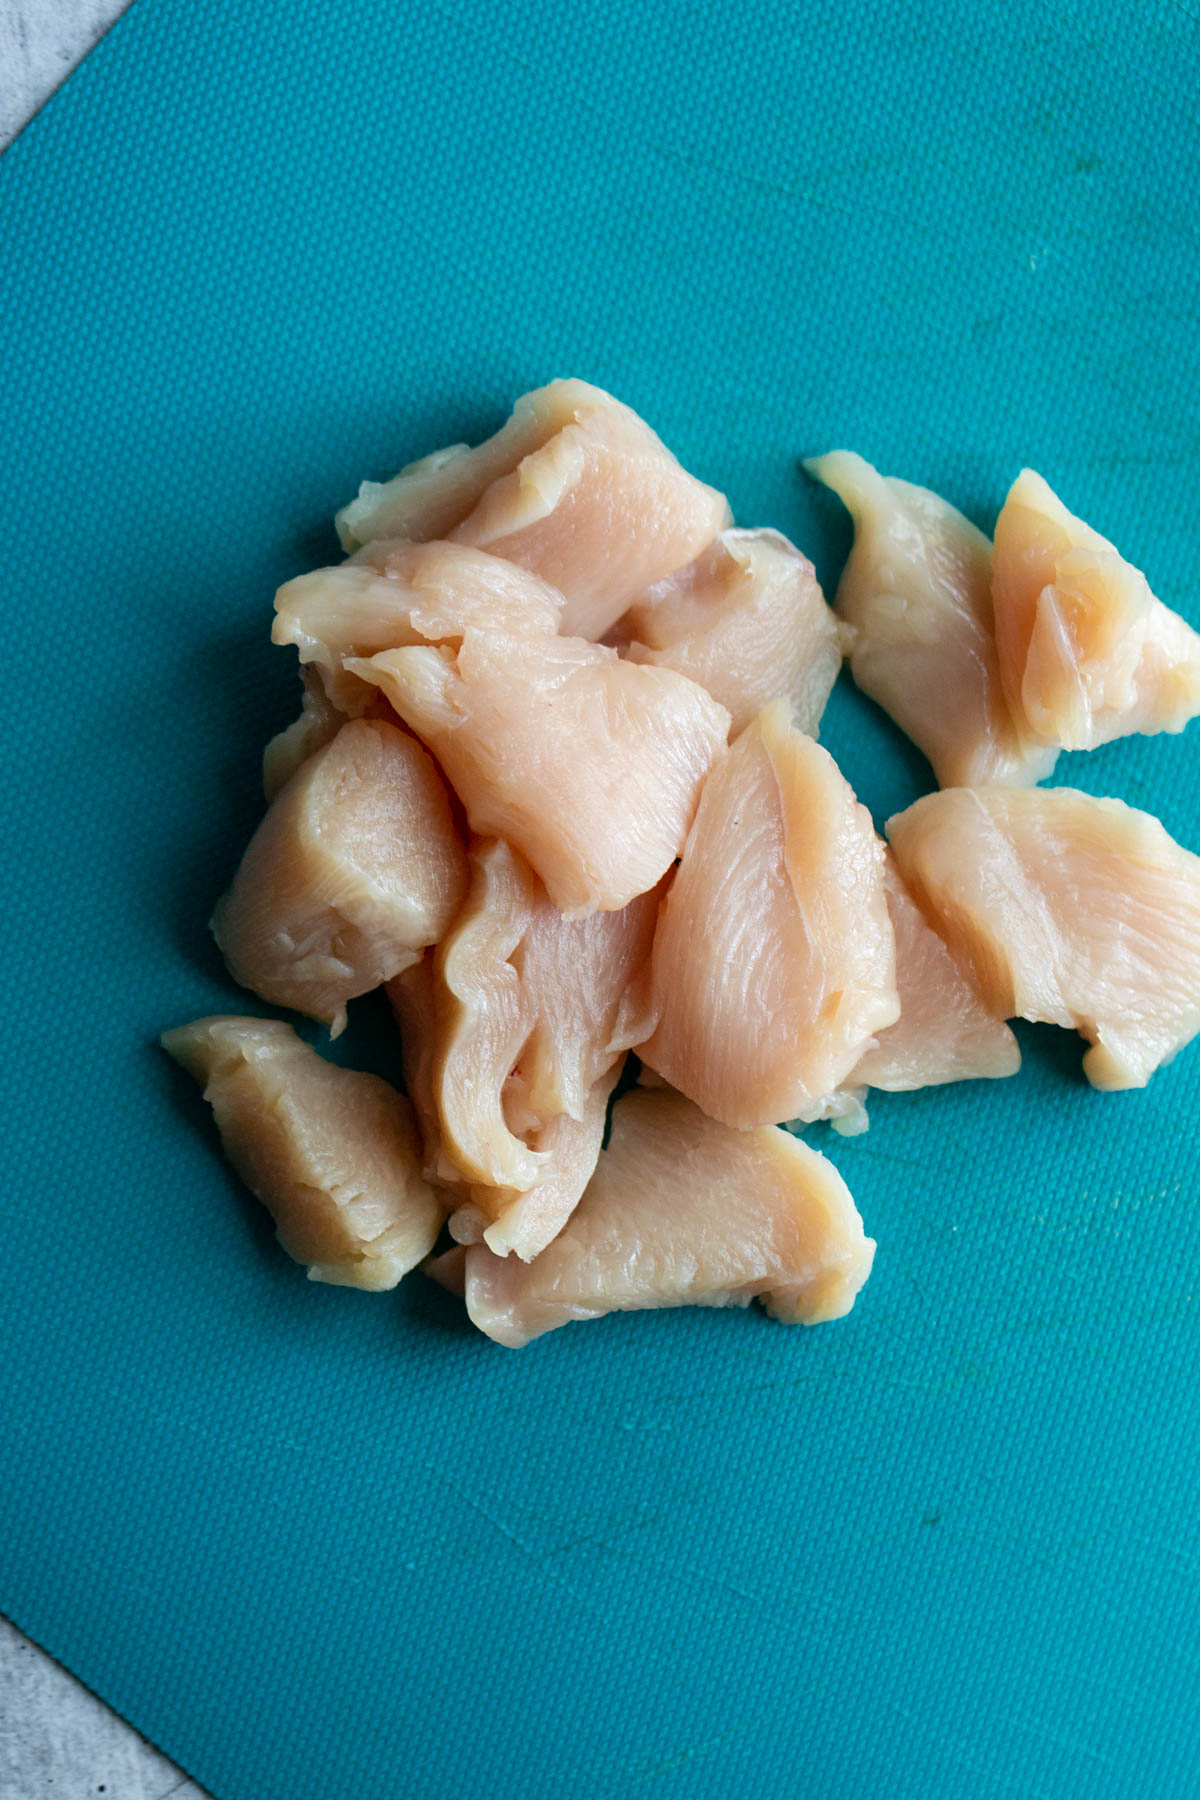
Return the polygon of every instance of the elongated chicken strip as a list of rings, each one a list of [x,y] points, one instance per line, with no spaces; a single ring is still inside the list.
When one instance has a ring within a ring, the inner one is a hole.
[[[1120,802],[1061,788],[1022,792],[1001,789],[951,790],[926,797],[888,822],[888,835],[902,874],[924,909],[937,919],[949,943],[969,960],[985,1001],[996,1012],[1075,1028],[1091,1043],[1083,1068],[1095,1087],[1110,1089],[1144,1086],[1155,1069],[1172,1058],[1200,1030],[1200,859],[1175,843],[1157,820]]]
[[[201,1085],[215,1117],[226,1155],[242,1179],[272,1215],[282,1247],[316,1280],[374,1291],[389,1289],[433,1248],[445,1211],[421,1174],[418,1138],[408,1103],[381,1079],[328,1064],[285,1024],[248,1018],[211,1017],[163,1034],[162,1045]]]
[[[796,724],[813,737],[843,660],[836,618],[826,605],[812,565],[782,534],[771,530],[730,530],[725,531],[692,563],[654,585],[637,599],[616,628],[625,654],[630,660],[674,669],[696,681],[731,713],[733,733],[740,733],[773,698],[789,699]]]
[[[431,758],[410,735],[382,721],[357,720],[344,725],[334,740],[307,760],[278,795],[252,839],[231,886],[213,914],[212,929],[234,978],[272,1003],[294,1008],[341,1030],[347,1001],[397,974],[444,934],[467,888],[466,856],[452,818],[449,798]]]
[[[861,457],[845,450],[806,461],[806,471],[836,491],[854,517],[854,543],[835,597],[835,609],[850,631],[849,663],[857,686],[878,703],[926,755],[941,786],[995,783],[1029,786],[1050,773],[1056,754],[1021,733],[1006,703],[994,641],[991,592],[992,554],[987,538],[943,499],[925,489],[880,474]]]
[[[536,576],[499,558],[462,545],[435,542],[418,544],[371,543],[345,564],[312,571],[287,583],[276,592],[273,643],[296,646],[302,665],[316,670],[331,701],[347,716],[359,716],[377,696],[375,688],[344,668],[348,657],[367,657],[383,650],[426,643],[459,643],[467,630],[483,627],[512,634],[555,635],[564,609],[561,596]]]
[[[1153,595],[1142,573],[1123,560],[1112,544],[1070,513],[1040,476],[1026,468],[1011,488],[996,525],[993,592],[999,665],[1010,709],[1043,742],[1083,750],[1131,733],[1179,732],[1200,710],[1200,635]]]
[[[1008,1077],[1020,1068],[1020,1048],[1001,1015],[988,1008],[968,966],[929,923],[907,889],[889,853],[884,867],[885,894],[896,943],[896,978],[900,1004],[900,1019],[877,1034],[876,1044],[858,1062],[841,1090],[830,1097],[815,1115],[828,1118],[842,1135],[855,1135],[868,1126],[864,1100],[868,1089],[907,1091],[964,1080]]]
[[[558,380],[521,398],[502,431],[475,448],[457,444],[408,466],[387,484],[366,483],[336,521],[347,551],[376,538],[449,539],[489,551],[536,573],[565,595],[564,633],[599,639],[644,588],[693,559],[731,519],[724,497],[690,477],[640,417],[607,393],[579,380]]]
[[[730,716],[700,686],[671,670],[641,667],[621,660],[616,651],[572,638],[532,638],[482,630],[468,632],[457,652],[447,648],[405,648],[346,663],[350,671],[378,684],[397,713],[435,753],[478,835],[504,838],[520,851],[541,879],[555,905],[572,917],[621,908],[657,883],[681,850],[707,772],[724,745]]]
[[[740,736],[709,778],[673,884],[662,907],[651,960],[654,1033],[638,1052],[644,1061],[708,1113],[728,1125],[745,1127],[799,1117],[842,1084],[878,1034],[899,1017],[893,936],[883,886],[883,850],[869,819],[828,754],[790,724],[787,702],[776,702]]]
[[[560,1325],[617,1311],[684,1305],[744,1306],[757,1297],[783,1322],[813,1324],[845,1316],[870,1272],[874,1251],[845,1183],[827,1159],[775,1126],[737,1132],[710,1119],[677,1093],[633,1089],[613,1108],[612,1135],[581,1202],[555,1240],[532,1263],[497,1256],[481,1243],[427,1265],[428,1272],[465,1292],[470,1319],[497,1342],[515,1348]]]
[[[469,1189],[469,1198],[449,1218],[450,1233],[461,1243],[484,1242],[497,1256],[515,1255],[527,1262],[544,1251],[561,1230],[574,1211],[594,1171],[601,1150],[609,1098],[622,1070],[623,1056],[588,1090],[579,1119],[563,1112],[534,1127],[530,1134],[530,1148],[545,1159],[537,1180],[527,1191],[476,1184]]]
[[[438,953],[436,966],[441,985],[438,1048],[433,1065],[433,1088],[446,1156],[473,1181],[524,1192],[549,1170],[549,1150],[528,1145],[523,1136],[559,1114],[588,1120],[592,1091],[648,1029],[648,965],[660,894],[658,888],[634,899],[626,908],[572,921],[562,915],[521,857],[502,841],[479,842],[472,851],[473,878],[470,893]]]

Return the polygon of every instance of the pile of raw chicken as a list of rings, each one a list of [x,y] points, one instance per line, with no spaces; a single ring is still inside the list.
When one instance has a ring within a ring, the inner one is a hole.
[[[1020,1058],[1007,1018],[1048,1021],[1084,1035],[1086,1075],[1099,1088],[1140,1087],[1200,1029],[1200,862],[1143,811],[1042,782],[1062,749],[1087,748],[1131,732],[1179,731],[1200,709],[1200,637],[1032,471],[1018,475],[989,541],[945,501],[839,450],[806,465],[852,512],[855,541],[831,611],[804,556],[777,531],[734,529],[724,497],[690,476],[634,412],[588,384],[561,380],[524,398],[490,441],[442,450],[361,491],[337,519],[348,560],[290,581],[277,593],[274,642],[299,650],[304,711],[265,753],[268,810],[212,923],[232,975],[267,1001],[341,1029],[349,1000],[385,983],[402,1037],[407,1099],[377,1077],[331,1065],[282,1022],[219,1016],[167,1033],[163,1044],[203,1085],[232,1163],[274,1216],[282,1246],[318,1280],[386,1290],[417,1265],[463,1296],[473,1323],[507,1346],[614,1309],[763,1302],[778,1319],[812,1324],[846,1314],[869,1272],[875,1248],[833,1164],[777,1121],[864,1129],[866,1091],[1013,1075]],[[926,753],[941,787],[888,822],[886,847],[816,733],[844,655],[856,681]],[[453,1247],[432,1255],[446,1222]]]

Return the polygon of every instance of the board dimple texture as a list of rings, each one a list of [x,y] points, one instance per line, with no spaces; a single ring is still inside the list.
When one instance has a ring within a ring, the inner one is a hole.
[[[1198,26],[1180,6],[954,6],[926,26],[895,5],[810,16],[787,6],[598,5],[579,19],[546,5],[411,8],[298,0],[286,9],[141,0],[0,163],[4,586],[11,621],[6,917],[12,958],[0,1365],[19,1372],[0,1439],[0,1605],[223,1800],[461,1795],[730,1796],[793,1776],[823,1795],[1184,1796],[1194,1792],[1200,1359],[1195,1310],[1197,1053],[1189,1050],[1142,1095],[1093,1095],[1066,1035],[1022,1028],[1026,1067],[1012,1082],[876,1098],[866,1138],[841,1143],[819,1129],[881,1248],[853,1317],[809,1333],[747,1315],[641,1315],[563,1331],[514,1356],[470,1335],[451,1300],[416,1280],[383,1298],[307,1285],[219,1160],[203,1105],[152,1044],[162,1027],[238,1005],[203,926],[258,812],[261,743],[296,707],[292,667],[267,641],[273,586],[336,551],[329,519],[362,477],[497,425],[520,390],[576,372],[635,404],[699,476],[727,489],[740,520],[793,534],[831,586],[848,534],[832,500],[800,481],[797,459],[843,442],[991,523],[1010,478],[1028,461],[1147,572],[1160,597],[1200,624],[1191,497],[1200,485]],[[1064,760],[1064,779],[1156,809],[1180,841],[1200,849],[1196,731]],[[843,682],[822,735],[880,819],[929,786],[921,758]],[[336,1055],[384,1054],[380,1008],[364,1005]]]

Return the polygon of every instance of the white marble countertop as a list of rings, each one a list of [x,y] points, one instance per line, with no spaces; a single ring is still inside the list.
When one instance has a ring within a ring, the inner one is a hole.
[[[6,1621],[0,1617],[0,1800],[79,1800],[100,1794],[109,1800],[206,1800],[203,1792],[96,1697]],[[0,152],[6,147],[126,7],[130,0],[0,0]]]

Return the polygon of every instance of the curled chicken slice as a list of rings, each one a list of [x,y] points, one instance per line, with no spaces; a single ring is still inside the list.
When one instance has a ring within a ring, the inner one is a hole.
[[[212,929],[234,978],[272,1003],[296,1009],[341,1029],[347,1001],[397,974],[444,934],[467,888],[466,856],[453,821],[449,798],[431,758],[410,735],[382,721],[358,720],[345,724],[331,743],[308,759],[277,796],[248,847],[231,886],[213,913]]]
[[[489,841],[474,847],[472,890],[437,955],[439,1026],[432,1084],[446,1157],[472,1181],[523,1193],[552,1170],[551,1147],[543,1143],[537,1128],[562,1113],[581,1123],[594,1119],[596,1086],[647,1031],[647,968],[659,897],[657,889],[636,898],[625,909],[574,920],[563,917],[521,857],[503,842]]]
[[[675,879],[662,907],[651,959],[653,1034],[638,1050],[643,1061],[717,1120],[743,1127],[801,1117],[841,1085],[880,1032],[898,1018],[894,943],[883,886],[883,850],[867,814],[826,752],[790,725],[786,702],[776,702],[739,737],[708,779]]]
[[[1041,476],[1026,468],[1011,488],[996,524],[993,591],[999,664],[1010,708],[1043,742],[1083,750],[1131,733],[1178,732],[1200,712],[1200,635],[1153,595],[1143,575],[1120,557],[1114,546],[1068,511]]]
[[[757,1297],[784,1322],[814,1324],[847,1314],[869,1273],[874,1249],[840,1174],[824,1157],[776,1126],[737,1132],[707,1117],[679,1094],[635,1089],[615,1103],[609,1147],[603,1151],[581,1202],[552,1243],[531,1263],[498,1256],[482,1242],[426,1265],[429,1273],[464,1292],[471,1321],[500,1344],[516,1348],[561,1325],[617,1311],[684,1305],[744,1306]]]
[[[1075,1028],[1092,1045],[1083,1062],[1092,1085],[1105,1089],[1139,1087],[1200,1030],[1200,859],[1175,843],[1157,820],[1114,799],[1100,799],[1068,788],[1022,791],[993,789],[947,791],[926,797],[888,822],[888,836],[904,879],[955,950],[968,960],[987,1004],[994,1012]]]
[[[532,638],[482,630],[467,632],[459,648],[402,648],[347,663],[352,672],[378,685],[395,710],[435,753],[478,835],[504,838],[521,852],[545,885],[554,904],[570,916],[620,909],[658,883],[682,847],[705,775],[725,744],[729,715],[700,686],[671,670],[641,667],[619,659],[616,651],[573,638]]]
[[[448,1220],[451,1233],[461,1243],[483,1242],[498,1256],[514,1255],[529,1262],[552,1242],[574,1211],[594,1171],[602,1146],[609,1097],[619,1077],[624,1056],[587,1091],[580,1118],[563,1112],[535,1125],[530,1135],[530,1147],[545,1159],[537,1180],[528,1190],[472,1184],[467,1198]]]
[[[281,1245],[295,1261],[307,1265],[310,1279],[376,1291],[390,1288],[432,1249],[445,1211],[421,1174],[417,1135],[407,1102],[381,1079],[328,1064],[283,1023],[236,1017],[212,1017],[165,1033],[161,1042],[170,1055],[197,1080],[213,1110],[226,1155],[241,1178],[273,1216]]]
[[[733,733],[740,733],[773,698],[786,697],[798,727],[814,736],[843,659],[836,619],[826,604],[811,564],[783,535],[772,530],[729,530],[722,532],[697,560],[652,586],[637,599],[616,628],[630,660],[676,669],[702,686],[731,713]]]
[[[316,671],[331,702],[346,716],[359,716],[376,697],[376,689],[343,667],[347,658],[370,656],[382,650],[426,643],[456,643],[471,628],[485,627],[513,634],[553,635],[559,630],[563,598],[538,577],[497,557],[462,545],[437,542],[416,544],[370,543],[348,562],[302,575],[281,586],[276,595],[273,643],[296,646],[302,666]]]
[[[347,551],[378,538],[447,539],[485,549],[540,575],[567,598],[562,630],[583,637],[600,638],[644,587],[693,559],[731,519],[725,498],[689,475],[636,413],[603,391],[579,380],[558,380],[521,398],[504,428],[476,448],[457,444],[411,464],[386,484],[366,483],[336,521]]]
[[[924,488],[881,475],[859,455],[836,450],[804,464],[809,473],[836,492],[853,515],[855,540],[836,594],[835,609],[849,630],[849,662],[856,685],[878,703],[927,756],[940,785],[1033,784],[1051,771],[1056,753],[1033,741],[1014,721],[1006,701],[993,633],[991,545],[981,532],[945,501]]]

